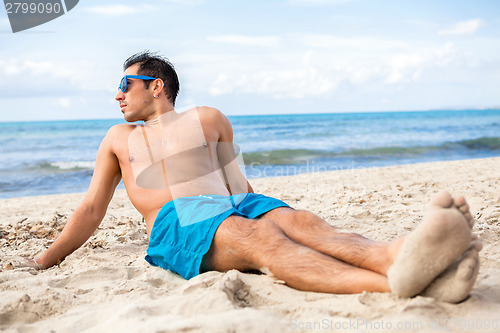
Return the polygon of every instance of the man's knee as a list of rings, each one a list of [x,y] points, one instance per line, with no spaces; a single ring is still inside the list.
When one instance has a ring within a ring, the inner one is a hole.
[[[301,224],[305,226],[309,225],[314,222],[321,219],[319,216],[307,210],[296,210],[295,212],[294,221],[299,224]]]
[[[287,229],[287,227],[300,228],[304,228],[310,226],[310,224],[320,218],[315,214],[306,210],[299,210],[288,208],[277,208],[265,216],[279,224],[283,229]]]

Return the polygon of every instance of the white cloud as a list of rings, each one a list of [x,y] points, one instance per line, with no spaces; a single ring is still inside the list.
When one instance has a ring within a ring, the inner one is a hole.
[[[179,57],[182,61],[182,67],[191,69],[181,74],[188,86],[189,90],[207,92],[215,96],[240,93],[249,94],[267,95],[276,98],[290,98],[295,99],[326,96],[335,90],[340,82],[341,77],[335,74],[336,70],[332,64],[318,63],[314,53],[307,51],[266,54],[229,54],[213,56],[207,55],[184,54]]]
[[[303,36],[300,40],[308,47],[316,48],[322,56],[316,60],[327,64],[328,59],[320,59],[329,56],[329,61],[336,64],[338,71],[337,75],[343,75],[344,79],[356,85],[360,85],[372,81],[389,84],[405,82],[418,81],[424,70],[431,67],[448,65],[454,58],[456,53],[452,43],[445,44],[444,46],[422,45],[395,40],[374,38],[344,38],[328,35]]]
[[[457,54],[455,44],[449,43],[443,45],[411,43],[394,40],[387,40],[375,38],[344,38],[322,35],[283,36],[280,42],[287,50],[280,48],[257,54],[253,53],[237,53],[237,47],[230,53],[208,55],[183,54],[177,56],[182,68],[191,68],[181,76],[186,77],[191,90],[208,92],[215,96],[240,93],[266,95],[276,98],[287,98],[296,99],[326,97],[343,93],[343,89],[354,91],[382,91],[384,87],[397,85],[400,89],[411,82],[427,82],[435,71],[450,68],[456,64]],[[288,44],[291,40],[296,44]]]
[[[132,14],[136,14],[142,12],[147,12],[152,11],[154,7],[147,5],[143,5],[139,7],[130,6],[119,4],[115,5],[109,5],[99,6],[87,7],[82,10],[86,10],[85,11],[101,15],[110,16],[120,16]]]
[[[280,41],[280,37],[270,36],[264,36],[256,37],[240,35],[225,35],[221,36],[217,36],[207,37],[207,41],[234,44],[242,45],[247,46],[270,47],[277,46]]]
[[[8,80],[7,76],[26,77],[30,77],[44,75],[48,79],[70,77],[71,75],[70,71],[65,67],[53,62],[43,61],[24,60],[12,58],[8,60],[0,60],[0,77],[4,78]]]
[[[456,58],[457,52],[457,51],[454,44],[450,42],[451,43],[447,43],[442,47],[436,50],[433,56],[434,60],[437,65],[447,65]]]
[[[440,30],[438,34],[443,36],[448,35],[472,35],[477,32],[479,28],[483,26],[486,23],[480,19],[472,19],[465,21],[459,22],[448,28]]]
[[[52,61],[43,61],[28,59],[9,58],[11,59],[0,60],[0,97],[8,97],[25,96],[25,98],[31,98],[41,96],[60,96],[66,94],[73,94],[83,91],[107,91],[107,82],[100,77],[107,74],[106,72],[98,69],[93,65],[84,61],[76,62]],[[26,94],[26,87],[29,87],[29,94]]]
[[[273,71],[267,70],[254,73],[222,73],[218,75],[216,80],[210,87],[209,91],[212,95],[216,96],[234,93],[255,93],[265,95],[271,95],[276,98],[302,98],[323,96],[335,90],[339,82],[335,77],[324,73],[315,67],[307,67],[295,70],[290,69]]]
[[[436,49],[425,50],[415,53],[405,53],[396,55],[392,57],[389,63],[390,72],[389,76],[385,79],[385,83],[392,84],[406,82],[419,81],[423,72],[427,70],[439,67],[446,67],[455,59],[456,53],[453,43],[448,43]]]
[[[390,65],[392,69],[391,73],[385,81],[386,82],[391,84],[396,83],[406,78],[412,80],[417,80],[420,76],[422,71],[422,67],[424,60],[423,56],[416,54],[404,54],[393,57],[390,62]]]
[[[71,99],[69,98],[62,97],[57,99],[57,103],[56,104],[63,107],[64,108],[69,108],[71,105]]]

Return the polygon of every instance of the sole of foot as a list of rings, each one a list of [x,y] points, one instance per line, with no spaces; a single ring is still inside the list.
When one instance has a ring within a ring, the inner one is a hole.
[[[479,261],[479,252],[482,248],[482,244],[479,240],[475,240],[471,244],[468,249],[460,258],[456,260],[427,287],[421,294],[422,296],[431,297],[441,301],[452,303],[457,303],[462,301],[467,298],[474,285],[478,275],[480,266]]]
[[[471,226],[473,221],[464,198],[459,198],[455,202],[449,193],[443,191],[431,200],[431,205],[421,224],[411,233],[406,237],[396,258],[387,275],[391,291],[400,297],[412,297],[420,293],[440,274],[467,250],[472,238]]]

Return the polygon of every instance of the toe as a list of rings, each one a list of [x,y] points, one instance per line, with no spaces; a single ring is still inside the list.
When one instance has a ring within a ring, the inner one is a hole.
[[[468,204],[464,204],[460,206],[457,206],[460,211],[464,214],[465,214],[470,211],[470,208]]]
[[[465,218],[469,224],[470,228],[472,228],[474,226],[475,222],[471,214],[468,210],[466,211],[465,212],[460,209],[459,209],[462,213]]]
[[[466,281],[470,280],[473,276],[479,264],[479,259],[478,252],[474,249],[470,249],[472,250],[469,250],[465,257],[460,263],[457,270],[457,277],[462,280]]]
[[[481,240],[477,239],[473,241],[472,240],[470,247],[471,248],[472,248],[479,252],[480,251],[482,250],[483,246],[483,244]]]
[[[469,212],[463,215],[465,216],[465,217],[469,223],[469,224],[471,228],[473,227],[475,223],[475,219],[473,219],[471,214]]]
[[[474,224],[474,221],[470,212],[470,207],[463,196],[459,196],[455,198],[454,197],[453,202],[454,204],[461,213],[462,213],[469,223],[470,227],[472,228]]]
[[[453,199],[456,206],[459,207],[460,207],[467,204],[466,201],[466,199],[462,196],[458,196]]]
[[[451,196],[448,192],[444,191],[439,193],[431,199],[431,205],[438,206],[444,208],[448,208],[452,206],[453,204],[453,200]]]
[[[476,234],[472,233],[471,236],[471,241],[468,248],[467,249],[463,255],[464,257],[469,250],[474,249],[478,252],[479,252],[482,250],[483,246],[483,244]]]

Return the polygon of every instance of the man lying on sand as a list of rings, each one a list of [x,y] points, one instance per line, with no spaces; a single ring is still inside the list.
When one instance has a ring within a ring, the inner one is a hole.
[[[388,243],[378,243],[356,234],[339,232],[321,218],[309,211],[293,209],[280,200],[255,193],[241,171],[233,144],[232,127],[227,118],[217,109],[201,106],[182,113],[173,110],[180,85],[176,73],[169,61],[148,51],[131,56],[124,64],[124,74],[116,97],[127,124],[114,125],[104,138],[98,151],[93,177],[87,194],[55,242],[43,254],[30,261],[40,269],[49,268],[81,246],[93,233],[101,222],[117,185],[122,178],[132,204],[145,218],[149,240],[146,260],[152,265],[173,271],[188,279],[208,270],[258,270],[269,273],[289,286],[300,290],[333,293],[391,292],[404,297],[423,295],[450,302],[458,302],[466,298],[474,284],[479,270],[478,254],[482,245],[472,232],[473,220],[464,197],[453,198],[444,191],[432,200],[426,217],[410,235]],[[145,125],[132,123],[143,120]]]

